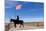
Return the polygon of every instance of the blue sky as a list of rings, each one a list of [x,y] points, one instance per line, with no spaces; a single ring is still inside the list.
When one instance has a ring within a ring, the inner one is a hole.
[[[6,0],[5,5],[5,21],[7,22],[8,21],[9,22],[11,18],[14,19],[15,19],[18,14],[21,20],[24,20],[24,22],[34,22],[43,21],[44,11],[44,4],[43,3],[35,2],[26,2],[18,1],[14,1]],[[16,10],[16,5],[22,5],[20,9],[18,10]]]

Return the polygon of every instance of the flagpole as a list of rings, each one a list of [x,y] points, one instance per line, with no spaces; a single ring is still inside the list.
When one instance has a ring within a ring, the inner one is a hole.
[[[21,8],[22,5],[20,4],[18,5],[16,5],[16,11],[18,12]],[[20,16],[18,15],[16,14],[16,16]]]

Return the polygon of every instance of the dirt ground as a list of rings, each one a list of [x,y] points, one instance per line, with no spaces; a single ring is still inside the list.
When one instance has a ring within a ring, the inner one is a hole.
[[[43,29],[44,27],[44,22],[27,22],[23,24],[25,25],[24,26],[23,30],[34,29]],[[7,22],[6,24],[5,22],[5,31],[8,31],[9,30],[8,26],[9,27]]]

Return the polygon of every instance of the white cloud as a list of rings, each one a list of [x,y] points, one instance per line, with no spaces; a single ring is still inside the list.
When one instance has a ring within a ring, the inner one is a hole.
[[[11,7],[5,6],[7,7],[4,8],[13,8]]]
[[[9,1],[17,1],[15,0],[6,0]]]
[[[25,19],[21,18],[19,19],[22,20],[25,22],[44,22],[44,19],[42,18],[23,18]],[[11,21],[6,19],[5,22],[7,23],[11,23],[9,22]]]
[[[11,8],[15,6],[16,2],[10,0],[6,0],[5,3],[5,8]]]
[[[43,22],[45,20],[42,18],[23,18],[25,19],[21,18],[19,18],[25,22]]]
[[[11,1],[23,1],[32,2],[30,1],[37,2],[43,2],[45,0],[8,0]]]

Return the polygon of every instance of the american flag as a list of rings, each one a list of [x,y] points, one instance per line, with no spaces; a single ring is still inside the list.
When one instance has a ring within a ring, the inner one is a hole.
[[[16,10],[20,10],[22,7],[22,5],[16,5]]]

